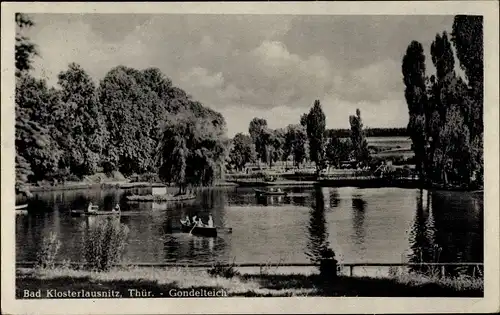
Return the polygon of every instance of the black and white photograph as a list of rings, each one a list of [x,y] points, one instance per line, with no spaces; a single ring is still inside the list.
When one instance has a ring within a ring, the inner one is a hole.
[[[305,303],[315,297],[344,298],[372,298],[388,310],[389,305],[378,298],[415,298],[412,303],[447,308],[427,298],[453,298],[456,307],[466,302],[494,311],[500,304],[487,288],[498,274],[498,247],[498,231],[498,152],[487,151],[498,146],[498,2],[484,1],[471,13],[460,11],[460,3],[435,12],[398,14],[388,12],[362,11],[359,4],[345,2],[343,11],[328,10],[325,3],[312,6],[317,11],[289,13],[292,2],[260,13],[248,4],[225,12],[221,3],[190,11],[179,5],[157,10],[110,3],[107,10],[89,2],[79,9],[58,10],[58,6],[2,6],[2,20],[10,19],[11,39],[7,42],[2,21],[2,69],[8,68],[11,87],[2,84],[2,108],[2,259],[6,245],[12,261],[1,270],[11,270],[9,294],[16,303],[67,303],[66,313],[78,312],[69,302],[109,303],[116,314],[132,312],[119,303],[141,303],[144,312],[152,302],[160,312],[192,313],[198,301],[232,303],[224,312],[240,313],[236,300],[271,304],[275,298],[300,298]],[[496,26],[492,45],[485,45],[491,25]],[[496,83],[485,79],[493,69]],[[314,311],[314,302],[308,307],[294,310]],[[174,302],[187,308],[166,308]],[[391,5],[404,10],[404,1]],[[195,312],[212,313],[212,309],[199,309]]]

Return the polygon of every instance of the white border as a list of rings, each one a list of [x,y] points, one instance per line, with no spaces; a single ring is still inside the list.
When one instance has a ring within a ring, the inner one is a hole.
[[[1,237],[2,251],[1,255],[2,281],[1,292],[2,312],[12,314],[66,314],[70,312],[77,314],[116,314],[195,313],[202,314],[219,313],[356,313],[451,312],[455,313],[472,312],[490,312],[499,311],[499,205],[498,201],[499,147],[498,126],[499,118],[498,67],[499,9],[497,1],[394,2],[298,2],[276,3],[263,2],[257,3],[244,2],[238,3],[85,3],[1,3],[2,75],[1,125],[2,131]],[[212,299],[94,300],[15,300],[14,211],[10,211],[14,206],[14,77],[14,12],[40,13],[133,13],[266,14],[361,15],[440,15],[475,14],[484,16],[485,108],[484,112],[485,134],[484,150],[485,154],[485,203],[484,232],[485,286],[485,297],[481,299],[457,298],[337,298],[310,297],[306,298],[234,298]]]

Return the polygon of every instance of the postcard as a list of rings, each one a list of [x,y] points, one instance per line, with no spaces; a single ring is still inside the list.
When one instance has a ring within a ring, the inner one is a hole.
[[[9,314],[127,314],[296,313],[493,312],[499,310],[498,95],[498,3],[492,1],[398,2],[350,2],[70,3],[2,3],[2,312]]]

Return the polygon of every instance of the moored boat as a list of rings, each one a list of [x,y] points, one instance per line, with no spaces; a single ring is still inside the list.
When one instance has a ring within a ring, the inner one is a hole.
[[[230,182],[232,182],[236,184],[240,187],[257,187],[268,186],[273,185],[270,183],[265,181],[259,180],[234,180]]]
[[[254,189],[255,192],[257,196],[287,196],[287,192],[279,191],[268,191],[256,189]]]
[[[196,195],[192,194],[183,195],[179,195],[175,196],[175,195],[166,194],[164,195],[131,195],[126,197],[127,201],[147,202],[175,202],[192,200],[196,199]]]
[[[215,227],[205,227],[195,226],[192,224],[187,224],[185,221],[181,220],[181,226],[182,232],[190,233],[194,235],[197,235],[209,237],[216,237],[217,235],[217,228]]]
[[[119,211],[105,211],[93,210],[89,211],[81,210],[71,210],[71,215],[75,216],[90,215],[88,216],[99,215],[119,215],[122,213]]]
[[[18,210],[24,209],[28,207],[28,204],[23,204],[19,205],[17,205],[16,204],[15,209]]]

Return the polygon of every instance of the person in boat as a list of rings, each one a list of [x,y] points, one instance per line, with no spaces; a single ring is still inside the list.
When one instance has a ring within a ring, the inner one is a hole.
[[[116,206],[115,206],[113,211],[118,212],[120,212],[121,208],[120,210],[120,206],[117,202]]]
[[[191,225],[191,222],[189,216],[190,215],[186,215],[185,222],[186,225]]]
[[[194,224],[192,225],[197,224],[197,217],[195,214],[192,219],[192,224]],[[191,224],[191,222],[188,223]]]
[[[209,213],[209,217],[207,225],[208,227],[212,227],[214,226],[213,221],[212,215],[210,214]]]
[[[90,202],[87,209],[87,212],[92,212],[93,210],[93,206],[92,202]]]
[[[197,220],[196,225],[199,227],[204,227],[204,225],[201,219],[202,218],[198,218],[198,222]]]

